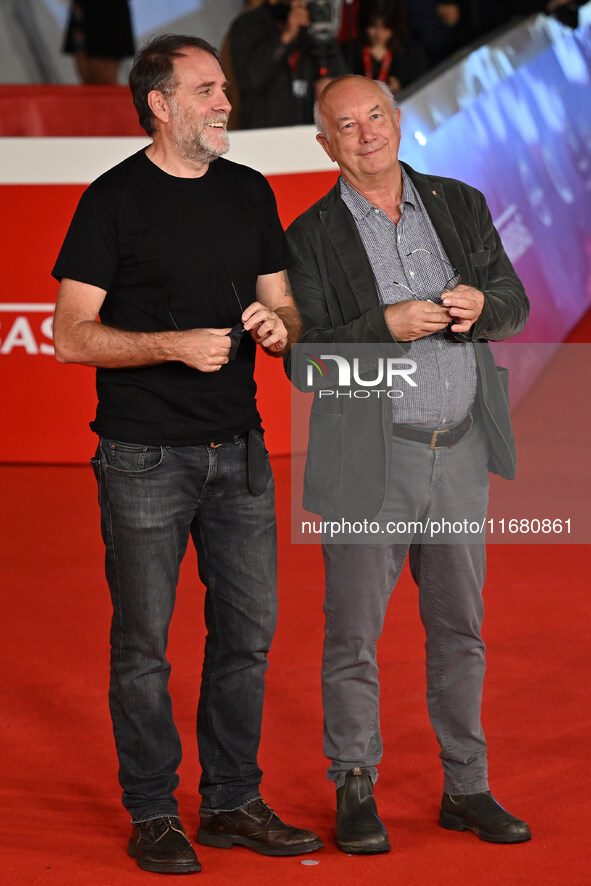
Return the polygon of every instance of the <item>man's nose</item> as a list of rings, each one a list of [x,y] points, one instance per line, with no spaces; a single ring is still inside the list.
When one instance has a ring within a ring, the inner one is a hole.
[[[232,108],[230,101],[229,101],[226,93],[221,89],[216,100],[216,110],[229,114]]]
[[[372,124],[368,122],[367,123],[361,124],[359,130],[360,140],[364,142],[368,142],[373,140],[375,137],[375,135]]]

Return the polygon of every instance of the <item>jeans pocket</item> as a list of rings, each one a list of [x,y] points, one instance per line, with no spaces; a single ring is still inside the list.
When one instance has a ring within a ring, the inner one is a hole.
[[[93,470],[97,483],[100,483],[100,471],[101,467],[100,454],[97,450],[97,454],[90,459],[90,464]]]
[[[142,474],[155,469],[163,462],[163,448],[159,446],[129,443],[120,441],[101,439],[100,445],[101,455],[106,469],[125,474]]]

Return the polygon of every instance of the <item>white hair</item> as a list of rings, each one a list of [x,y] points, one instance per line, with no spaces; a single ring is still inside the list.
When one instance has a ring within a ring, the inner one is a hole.
[[[330,142],[327,130],[326,119],[319,109],[322,95],[314,102],[314,123],[319,134],[323,136]],[[394,113],[398,106],[395,98],[387,84],[382,81],[375,80],[372,82],[379,87],[384,94],[391,109]],[[365,80],[361,75],[351,75],[349,74],[335,79],[341,80],[346,78],[349,79],[353,77],[360,77]]]

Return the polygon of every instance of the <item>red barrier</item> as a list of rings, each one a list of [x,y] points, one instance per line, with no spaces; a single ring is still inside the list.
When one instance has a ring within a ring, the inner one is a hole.
[[[128,86],[103,86],[5,85],[0,87],[0,137],[12,136],[140,136],[144,134],[139,124]]]

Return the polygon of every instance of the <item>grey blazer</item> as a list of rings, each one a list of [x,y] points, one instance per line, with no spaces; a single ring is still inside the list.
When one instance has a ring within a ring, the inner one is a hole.
[[[515,476],[516,454],[508,407],[508,371],[496,366],[487,341],[508,339],[523,330],[530,306],[523,287],[503,247],[482,193],[458,180],[422,174],[403,164],[417,189],[451,262],[462,275],[462,281],[485,292],[484,309],[469,333],[455,335],[458,340],[482,343],[475,347],[478,373],[478,389],[475,411],[486,432],[490,454],[489,470],[509,479]],[[295,262],[288,272],[302,320],[302,343],[319,344],[367,343],[386,344],[402,357],[410,345],[394,340],[386,325],[373,274],[353,218],[341,198],[338,183],[320,200],[294,221],[286,232]],[[383,504],[390,468],[392,410],[389,398],[366,400],[322,398],[315,396],[311,412],[310,435],[304,485],[304,508],[327,517],[375,516]],[[294,384],[303,389],[303,363],[295,357],[286,359],[286,367]]]

